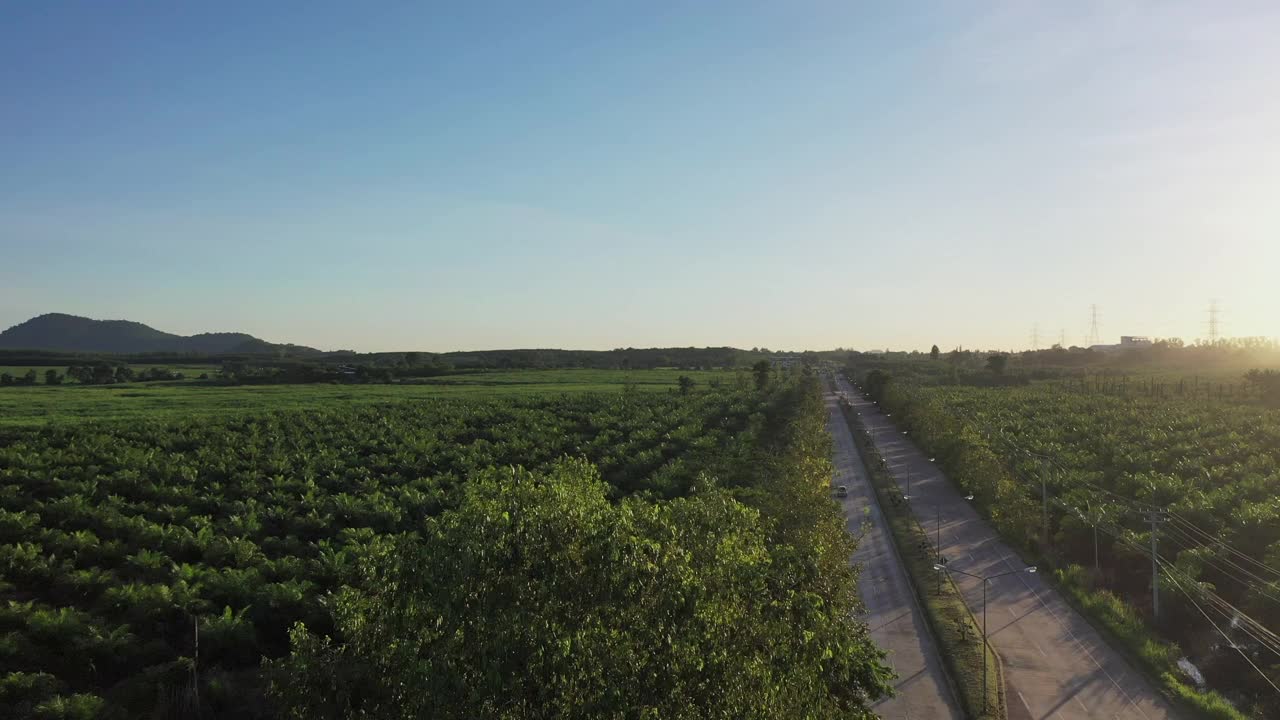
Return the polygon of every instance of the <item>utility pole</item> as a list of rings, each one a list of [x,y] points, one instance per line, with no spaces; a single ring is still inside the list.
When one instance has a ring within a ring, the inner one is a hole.
[[[940,539],[940,506],[935,505],[936,535],[936,539],[935,544],[938,561],[939,563],[943,562],[942,557]],[[939,595],[941,594],[942,574],[937,572],[937,591]]]
[[[1048,548],[1050,534],[1048,516],[1047,483],[1049,473],[1047,463],[1041,459],[1042,502],[1042,527],[1044,548]]]
[[[1098,522],[1100,518],[1094,512],[1090,501],[1086,500],[1086,507],[1087,521],[1092,525],[1093,535],[1094,554],[1095,566],[1095,572],[1100,571],[1098,543]]]
[[[1208,312],[1209,317],[1208,324],[1208,328],[1210,344],[1216,346],[1219,340],[1221,327],[1220,316],[1221,311],[1217,299],[1211,300]]]
[[[1158,526],[1165,521],[1164,511],[1151,510],[1145,513],[1145,520],[1151,524],[1151,551],[1152,573],[1152,601],[1153,619],[1157,622],[1159,621],[1158,578],[1158,553],[1157,549],[1158,539]]]
[[[982,581],[983,592],[982,630],[983,638],[983,681],[982,685],[983,703],[983,712],[988,709],[988,682],[987,678],[988,654],[994,652],[990,647],[987,629],[987,585],[992,580],[1021,572],[1036,573],[1037,567],[1033,566],[1017,569],[989,576],[983,576],[950,567],[939,563],[934,565],[934,570],[940,574],[944,572],[955,572]]]

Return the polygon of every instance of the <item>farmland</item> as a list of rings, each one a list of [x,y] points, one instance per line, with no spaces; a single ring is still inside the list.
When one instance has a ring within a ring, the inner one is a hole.
[[[691,565],[679,583],[707,582],[707,603],[723,592],[749,592],[752,603],[731,602],[741,642],[768,650],[804,691],[769,696],[789,712],[808,707],[853,708],[884,692],[885,674],[851,609],[857,605],[843,527],[823,490],[831,469],[815,382],[779,376],[766,389],[724,373],[699,374],[692,392],[675,392],[677,372],[545,372],[463,376],[419,385],[211,387],[183,383],[142,386],[13,388],[0,395],[7,411],[0,446],[0,705],[20,717],[119,717],[152,716],[273,717],[267,696],[308,717],[335,707],[319,688],[360,682],[367,709],[405,702],[382,692],[376,680],[327,675],[314,637],[348,639],[350,656],[331,672],[378,666],[386,659],[361,650],[363,633],[394,627],[375,590],[404,580],[403,565],[478,554],[459,582],[432,582],[445,568],[410,575],[424,584],[397,597],[452,604],[440,597],[522,567],[514,558],[480,569],[531,540],[541,521],[565,513],[544,556],[572,551],[572,523],[591,516],[608,527],[626,517],[649,517],[634,533],[658,532],[644,547],[654,550],[681,538]],[[696,629],[685,629],[691,648],[667,658],[633,649],[620,663],[654,662],[701,677],[715,666],[732,676],[759,671],[750,649],[704,658]],[[498,512],[521,535],[515,546],[490,533],[480,546],[465,540]],[[423,697],[464,709],[487,699],[449,687]],[[569,556],[520,580],[527,593],[574,565]],[[492,611],[472,638],[501,630],[505,612]],[[564,677],[571,654],[547,669],[547,684]],[[751,706],[760,701],[745,695],[697,700]],[[434,625],[476,622],[465,613],[440,614]],[[362,613],[382,613],[385,622],[345,622]],[[712,580],[740,563],[740,579]],[[463,520],[494,501],[506,507]],[[741,614],[775,592],[775,602]],[[690,699],[666,694],[674,709]],[[576,581],[575,594],[590,591],[591,583]],[[808,638],[792,650],[784,637]],[[662,609],[662,618],[679,618],[680,610]],[[696,565],[714,549],[715,563]],[[453,682],[434,671],[429,682]],[[416,622],[399,637],[423,631]],[[529,651],[543,659],[545,642]],[[740,561],[723,554],[742,547]]]
[[[1154,675],[1172,677],[1171,693],[1191,685],[1174,663],[1185,657],[1199,668],[1209,686],[1260,718],[1280,676],[1280,643],[1268,628],[1280,627],[1280,484],[1280,411],[1263,406],[1255,396],[1208,393],[1203,384],[1166,380],[1165,392],[1149,389],[1153,374],[1093,384],[1053,381],[1005,387],[933,383],[910,371],[895,379],[891,367],[860,374],[865,386],[893,418],[986,513],[1003,535],[1045,563],[1061,569],[1060,581]],[[1150,549],[1153,520],[1158,537],[1159,615],[1155,617]],[[1239,717],[1202,694],[1186,691],[1189,698],[1223,717]]]
[[[340,385],[334,384],[240,386],[195,380],[192,374],[182,381],[84,386],[75,384],[5,388],[0,391],[0,426],[100,420],[175,418],[290,409],[308,409],[421,400],[447,396],[534,396],[552,393],[670,390],[677,387],[679,376],[688,376],[701,385],[735,382],[738,374],[731,371],[693,371],[659,370],[627,371],[593,370],[530,370],[461,373],[401,384]]]

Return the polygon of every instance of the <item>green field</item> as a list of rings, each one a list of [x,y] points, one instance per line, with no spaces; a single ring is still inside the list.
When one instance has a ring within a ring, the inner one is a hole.
[[[627,371],[595,370],[533,370],[469,373],[422,379],[413,383],[393,384],[225,385],[186,381],[84,386],[73,384],[57,386],[9,387],[0,389],[0,425],[26,425],[59,422],[201,416],[289,409],[314,409],[405,401],[445,396],[475,396],[496,395],[527,396],[554,393],[619,392],[631,388],[637,391],[663,391],[676,389],[679,376],[688,375],[703,388],[715,380],[729,385],[739,374],[731,371],[685,371],[660,369]]]
[[[559,717],[622,717],[625,709],[654,705],[653,717],[746,716],[759,707],[763,717],[854,717],[889,690],[890,675],[858,615],[852,540],[827,490],[831,474],[825,407],[814,377],[774,377],[759,383],[731,372],[583,371],[475,372],[410,384],[224,386],[201,382],[5,388],[0,444],[0,717],[83,719],[151,717],[268,720],[289,717],[484,717],[494,698],[518,697],[525,708],[557,703]],[[367,634],[390,635],[425,649],[426,663],[404,663],[397,647]],[[583,683],[616,710],[581,709]],[[514,672],[494,672],[490,648],[501,648]],[[691,393],[677,390],[681,374],[696,379]]]
[[[212,376],[219,371],[220,366],[216,364],[177,364],[145,363],[141,364],[129,363],[126,365],[135,371],[144,371],[153,368],[160,368],[183,374],[189,379],[194,379],[205,372]],[[17,377],[24,375],[29,370],[35,370],[39,378],[39,382],[43,383],[45,372],[51,368],[56,370],[60,373],[65,373],[67,365],[50,366],[18,365],[9,366],[0,365],[0,373],[7,373]]]

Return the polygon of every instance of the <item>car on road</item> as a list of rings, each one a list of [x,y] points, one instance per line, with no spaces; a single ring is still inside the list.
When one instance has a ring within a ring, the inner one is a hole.
[[[844,498],[848,496],[848,491],[847,486],[841,485],[836,488],[836,493],[837,497]]]

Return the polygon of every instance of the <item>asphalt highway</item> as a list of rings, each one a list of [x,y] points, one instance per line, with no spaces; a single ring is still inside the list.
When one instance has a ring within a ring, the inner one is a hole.
[[[896,696],[882,701],[872,709],[885,720],[961,719],[960,713],[924,619],[914,597],[880,510],[835,394],[828,391],[829,429],[833,437],[835,470],[832,487],[846,486],[849,496],[839,499],[845,510],[849,532],[861,539],[852,560],[860,566],[859,591],[867,611],[866,619],[874,641],[888,652],[888,661],[898,675],[895,684]]]

